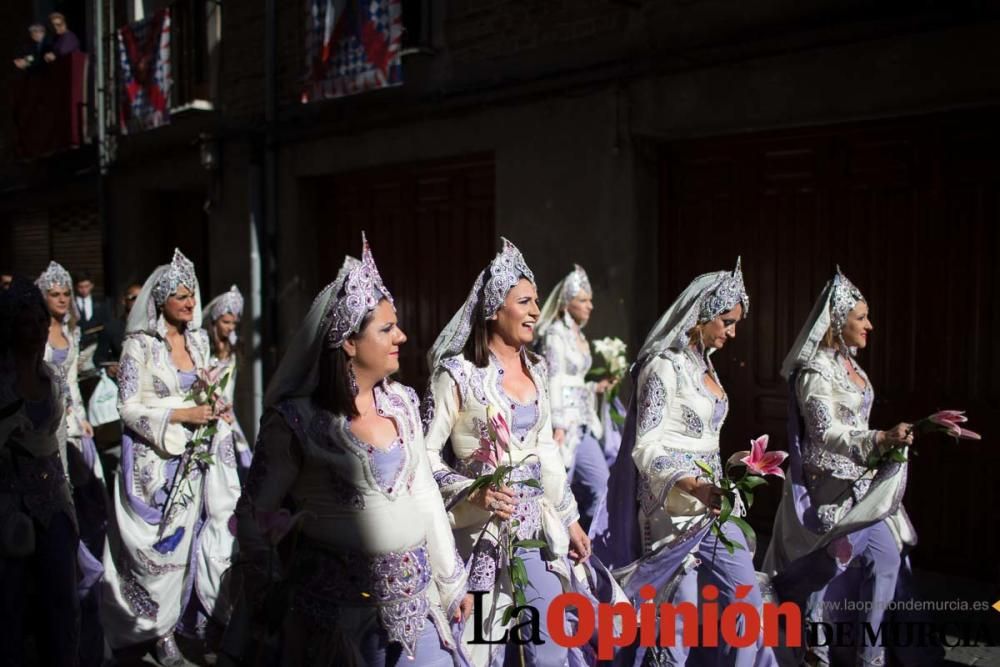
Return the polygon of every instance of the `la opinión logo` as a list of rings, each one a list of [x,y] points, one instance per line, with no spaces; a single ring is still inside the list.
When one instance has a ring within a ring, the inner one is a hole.
[[[580,593],[563,593],[555,597],[549,605],[545,619],[548,635],[560,646],[572,648],[587,645],[596,635],[598,660],[612,660],[616,649],[637,644],[643,647],[668,647],[676,645],[678,622],[682,622],[681,643],[687,647],[716,647],[721,644],[741,648],[752,646],[762,639],[762,644],[771,647],[779,646],[800,647],[802,640],[802,619],[800,607],[793,603],[764,603],[761,610],[743,599],[754,589],[751,585],[738,585],[735,590],[735,600],[720,609],[718,588],[713,585],[703,586],[700,602],[655,603],[656,588],[646,584],[639,591],[641,601],[638,608],[627,602],[597,604],[596,614],[591,600]],[[484,592],[474,592],[474,615],[475,631],[471,644],[541,644],[539,610],[531,604],[515,607],[512,618],[520,620],[499,637],[482,637]],[[576,610],[577,623],[572,632],[567,632],[565,618],[571,608]],[[779,631],[784,622],[783,641]]]

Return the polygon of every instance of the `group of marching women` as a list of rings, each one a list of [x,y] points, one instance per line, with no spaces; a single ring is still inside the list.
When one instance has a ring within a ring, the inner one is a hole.
[[[239,474],[250,466],[250,448],[232,413],[237,347],[234,332],[244,305],[236,287],[212,301],[202,313],[194,267],[178,252],[170,264],[157,268],[145,283],[129,315],[117,379],[122,427],[122,462],[110,489],[77,381],[80,332],[70,273],[55,261],[33,282],[18,276],[0,296],[0,575],[4,592],[0,630],[6,664],[23,664],[25,627],[34,627],[38,657],[47,665],[103,665],[106,643],[116,649],[155,639],[157,656],[165,665],[182,660],[173,637],[174,629],[204,633],[209,616],[224,624],[227,618],[226,579],[236,541],[227,526],[240,493]],[[229,376],[213,405],[198,405],[190,389],[208,378]],[[200,425],[214,424],[200,465],[192,465],[191,440]],[[38,600],[26,610],[32,592]]]
[[[205,309],[209,332],[204,331],[194,266],[179,253],[148,278],[129,319],[119,372],[119,405],[125,430],[120,470],[107,511],[97,512],[105,487],[72,377],[52,350],[73,349],[72,318],[58,293],[68,278],[50,268],[33,294],[5,294],[0,385],[5,435],[17,430],[19,447],[5,447],[0,472],[5,511],[26,512],[35,534],[32,556],[18,555],[4,541],[4,583],[29,561],[66,560],[65,544],[79,543],[78,563],[62,563],[64,579],[97,585],[102,632],[115,649],[151,641],[162,664],[181,664],[174,633],[199,634],[230,625],[223,652],[238,663],[279,665],[587,665],[596,660],[592,646],[562,647],[544,621],[530,642],[520,604],[534,606],[540,619],[558,594],[575,591],[591,602],[640,601],[639,588],[654,586],[657,602],[698,602],[703,585],[715,584],[720,607],[737,599],[761,608],[761,580],[779,599],[799,603],[808,619],[822,620],[829,600],[871,600],[863,620],[877,626],[889,601],[906,594],[907,552],[917,538],[902,506],[908,465],[894,459],[870,469],[871,455],[913,442],[909,423],[881,431],[868,426],[875,391],[854,357],[872,329],[864,296],[839,270],[825,286],[781,370],[792,388],[787,476],[762,574],[755,571],[750,543],[732,521],[717,525],[724,499],[718,438],[731,403],[710,357],[730,341],[751,307],[740,267],[697,276],[654,325],[631,368],[634,391],[614,465],[607,464],[603,439],[617,426],[598,417],[596,396],[609,390],[609,381],[587,381],[593,358],[583,330],[593,309],[591,282],[578,265],[556,286],[542,308],[533,272],[516,246],[503,239],[503,248],[475,279],[468,296],[427,353],[431,379],[422,400],[414,389],[392,380],[406,336],[366,240],[359,260],[347,256],[335,280],[319,292],[269,384],[253,458],[231,411],[234,358],[229,339],[243,306],[236,290],[221,296]],[[615,658],[619,665],[778,664],[774,649],[761,643],[690,651],[678,626],[674,645],[623,648]],[[886,664],[886,648],[858,645],[844,658],[819,643],[788,659],[819,664]],[[44,309],[50,339],[44,346],[28,324]],[[75,598],[65,597],[67,623],[89,593],[82,585]],[[568,613],[558,635],[573,634],[579,619]]]

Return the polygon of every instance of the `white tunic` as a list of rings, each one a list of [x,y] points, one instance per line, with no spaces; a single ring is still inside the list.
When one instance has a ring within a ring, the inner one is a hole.
[[[377,448],[360,440],[351,430],[349,419],[317,407],[310,397],[285,400],[265,416],[247,486],[237,511],[241,548],[248,566],[245,589],[253,604],[263,604],[269,566],[273,571],[272,583],[289,576],[296,584],[286,621],[283,664],[350,664],[358,641],[372,622],[378,621],[392,642],[398,642],[410,653],[427,623],[433,623],[444,645],[455,648],[448,621],[466,593],[466,576],[462,560],[457,555],[448,519],[429,466],[415,391],[401,384],[385,380],[374,388],[377,411],[395,423],[399,438],[388,448]],[[271,546],[254,516],[279,510],[287,499],[302,513],[301,536],[291,562],[279,567],[272,558]]]
[[[719,451],[719,434],[728,410],[728,399],[715,397],[705,386],[706,370],[718,380],[712,367],[704,363],[693,350],[668,350],[644,364],[638,379],[636,440],[632,455],[639,472],[639,523],[642,530],[643,548],[646,553],[664,544],[683,538],[689,531],[702,526],[708,509],[701,501],[675,485],[681,478],[706,476],[696,463],[703,462],[713,470],[718,481],[722,473]]]
[[[815,532],[805,528],[797,517],[793,500],[791,478],[786,478],[783,496],[775,521],[775,531],[765,561],[765,568],[770,572],[779,571],[790,562],[854,530],[884,518],[899,546],[915,543],[916,534],[901,503],[906,484],[907,463],[892,463],[866,473],[866,462],[876,448],[876,430],[869,428],[869,415],[875,394],[867,375],[853,359],[841,355],[830,348],[820,348],[812,358],[797,370],[794,389],[799,412],[804,426],[804,437],[801,445],[803,478],[819,524]],[[844,364],[846,360],[864,380],[866,387],[862,388],[852,381]]]
[[[196,405],[187,397],[165,341],[166,329],[161,315],[156,336],[133,332],[124,341],[119,373],[119,410],[125,428],[120,475],[115,486],[114,499],[117,531],[112,531],[104,555],[105,580],[102,619],[109,643],[117,648],[171,634],[182,615],[185,598],[189,595],[221,623],[227,622],[231,606],[225,583],[236,543],[228,525],[241,492],[230,426],[218,419],[209,450],[213,462],[204,467],[196,464],[186,480],[178,481],[188,456],[194,431],[185,424],[169,422],[173,410]],[[206,369],[209,356],[208,336],[203,330],[187,330],[183,336],[196,370]]]
[[[585,378],[592,365],[592,359],[589,349],[581,349],[578,341],[586,342],[577,328],[557,319],[550,326],[546,332],[543,344],[544,355],[547,365],[553,428],[566,430],[566,439],[562,448],[564,463],[568,468],[572,463],[584,428],[588,428],[598,441],[604,432],[596,408],[596,397],[593,383],[588,383]]]
[[[486,436],[488,407],[492,406],[501,412],[509,424],[514,424],[514,406],[502,388],[503,370],[493,357],[484,369],[461,357],[455,356],[444,359],[433,373],[423,407],[427,449],[433,472],[448,510],[458,549],[464,559],[471,559],[470,590],[489,591],[483,598],[482,609],[503,609],[511,600],[496,560],[485,556],[490,550],[476,545],[478,537],[496,543],[499,523],[492,514],[466,501],[467,490],[479,475],[492,472],[493,467],[476,460],[473,456]],[[544,361],[532,353],[524,352],[523,359],[537,390],[537,419],[521,439],[513,432],[509,454],[513,464],[524,463],[514,473],[514,479],[533,478],[540,482],[541,490],[528,486],[516,485],[518,500],[513,518],[518,519],[517,534],[518,539],[544,539],[557,559],[549,562],[548,567],[563,578],[565,587],[572,575],[565,560],[569,545],[568,526],[578,520],[579,512],[567,480],[566,470],[553,437]],[[502,632],[501,613],[485,614],[483,636],[500,636]],[[490,645],[467,646],[475,665],[487,664],[490,659]],[[467,643],[473,638],[474,623],[467,622],[463,641]],[[445,462],[445,447],[450,447],[454,468]]]

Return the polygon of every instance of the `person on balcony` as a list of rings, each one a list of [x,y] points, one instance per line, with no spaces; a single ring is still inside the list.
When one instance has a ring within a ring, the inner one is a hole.
[[[45,56],[50,50],[50,43],[45,26],[36,22],[28,26],[28,31],[30,38],[30,44],[23,49],[22,54],[13,60],[14,66],[21,70],[26,71],[34,70],[43,65]]]
[[[79,40],[75,34],[69,29],[64,15],[58,12],[52,12],[48,17],[53,30],[56,36],[52,42],[51,51],[44,54],[44,60],[49,63],[53,62],[59,57],[63,57],[75,52],[79,52],[81,48]]]

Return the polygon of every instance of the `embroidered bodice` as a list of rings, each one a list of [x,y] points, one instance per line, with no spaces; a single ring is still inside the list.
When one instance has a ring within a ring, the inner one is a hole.
[[[477,476],[484,473],[486,464],[474,457],[487,433],[487,407],[493,406],[502,413],[513,431],[510,453],[515,463],[528,459],[538,462],[537,470],[547,505],[565,526],[573,522],[579,517],[560,454],[553,439],[547,387],[545,363],[535,355],[525,352],[524,359],[537,391],[536,404],[518,406],[502,388],[503,370],[493,357],[485,368],[480,368],[462,357],[447,357],[434,371],[423,407],[427,446],[433,472],[456,527],[482,526],[489,518],[489,514],[464,502],[465,490]],[[450,444],[455,463],[454,467],[447,464],[443,455],[445,444]]]
[[[125,427],[141,436],[146,443],[172,456],[181,455],[190,438],[190,432],[181,423],[170,423],[170,414],[174,409],[193,406],[193,402],[184,400],[188,389],[181,384],[185,377],[174,365],[165,338],[144,333],[132,333],[124,340],[118,376],[119,396],[119,410]],[[209,345],[207,333],[202,330],[187,330],[184,335],[188,351],[194,363],[194,372],[207,366]],[[186,381],[192,381],[189,374]]]
[[[312,572],[299,588],[297,602],[321,614],[340,606],[375,607],[392,640],[400,642],[410,652],[429,615],[446,628],[445,615],[455,610],[465,592],[466,577],[463,563],[457,556],[449,522],[428,463],[416,393],[405,385],[384,381],[374,388],[376,410],[395,424],[399,436],[387,446],[377,447],[360,439],[351,431],[349,418],[321,409],[309,397],[286,400],[265,414],[244,494],[238,506],[240,549],[262,568],[269,554],[267,541],[252,518],[257,512],[277,512],[288,498],[304,518],[301,527],[305,548],[295,567]]]
[[[79,438],[83,433],[81,421],[86,419],[86,406],[83,402],[78,383],[78,370],[80,335],[79,328],[70,329],[67,324],[62,324],[63,335],[70,344],[65,348],[55,348],[47,341],[43,358],[55,372],[55,376],[59,384],[67,424],[66,435],[72,438]]]
[[[595,397],[592,384],[586,382],[585,378],[592,365],[592,359],[589,348],[581,349],[580,341],[586,342],[576,327],[558,319],[549,326],[543,342],[543,348],[548,371],[553,428],[565,429],[571,436],[582,427],[589,427],[596,437],[601,437],[601,423],[597,415]]]
[[[876,430],[869,429],[868,424],[874,393],[867,375],[854,360],[841,355],[828,348],[822,348],[809,363],[800,368],[796,377],[795,392],[806,429],[803,463],[804,467],[825,471],[838,478],[853,480],[864,472],[867,459],[875,445]],[[846,359],[864,380],[864,389],[853,382],[843,364]]]
[[[640,513],[648,518],[659,514],[661,519],[669,519],[663,529],[680,528],[689,518],[703,515],[707,509],[699,500],[675,487],[678,480],[687,477],[706,476],[696,463],[700,461],[710,466],[718,479],[722,473],[719,451],[719,434],[728,411],[728,397],[715,397],[705,384],[706,372],[722,387],[711,363],[692,350],[686,349],[682,351],[668,350],[647,362],[639,374],[637,386],[636,441],[632,456],[640,475],[639,491]]]

